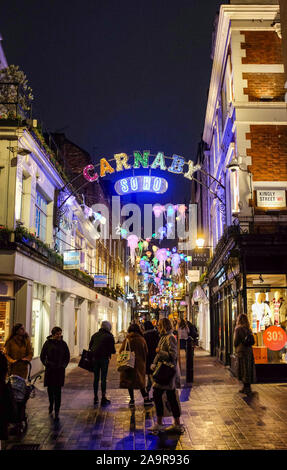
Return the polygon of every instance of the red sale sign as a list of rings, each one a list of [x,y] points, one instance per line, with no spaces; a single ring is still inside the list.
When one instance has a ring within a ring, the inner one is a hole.
[[[280,327],[275,326],[271,326],[265,330],[263,336],[263,341],[266,347],[271,350],[276,351],[281,350],[285,345],[287,341],[287,336],[285,331]]]

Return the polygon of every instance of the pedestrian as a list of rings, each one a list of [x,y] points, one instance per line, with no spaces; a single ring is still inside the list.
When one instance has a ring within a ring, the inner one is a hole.
[[[180,342],[180,349],[186,349],[186,344],[189,334],[189,329],[186,321],[182,318],[179,320],[178,327],[178,338]]]
[[[102,395],[101,402],[101,406],[109,405],[111,402],[106,396],[106,382],[108,370],[109,362],[112,354],[115,354],[115,342],[113,334],[111,333],[112,325],[107,321],[102,321],[100,330],[92,336],[89,345],[89,349],[93,352],[94,366],[94,405],[98,405],[98,391],[99,381],[101,377],[101,391]]]
[[[198,330],[196,326],[188,320],[186,321],[189,331],[189,335],[192,339],[195,344],[198,345]]]
[[[61,389],[64,385],[65,377],[65,370],[70,360],[70,353],[67,344],[63,339],[61,328],[56,326],[52,329],[51,334],[47,339],[42,348],[40,356],[41,361],[45,367],[44,386],[47,387],[49,402],[49,414],[51,415],[54,407],[56,422],[58,419],[61,402]]]
[[[177,362],[178,349],[177,348],[177,341],[173,333],[172,325],[169,319],[165,318],[159,319],[159,328],[160,338],[158,346],[156,350],[157,354],[151,367],[154,371],[159,362],[171,362],[175,367],[175,373],[166,385],[161,385],[154,381],[153,384],[153,396],[156,409],[157,423],[148,430],[151,433],[156,434],[160,432],[172,432],[180,434],[183,433],[183,427],[180,422],[181,410],[177,399],[176,388],[180,388],[180,379],[178,371]],[[173,425],[166,427],[163,424],[164,407],[163,406],[163,393],[166,392],[166,396],[174,419]]]
[[[135,389],[139,389],[144,400],[144,406],[150,406],[153,402],[149,400],[148,393],[145,386],[146,362],[148,351],[147,345],[142,332],[138,324],[134,323],[131,323],[128,329],[128,334],[121,346],[119,352],[122,352],[125,348],[126,343],[128,340],[131,351],[133,351],[135,355],[135,363],[134,368],[127,369],[120,372],[120,388],[125,388],[129,390],[130,400],[129,404],[130,408],[135,408],[134,391]]]
[[[16,375],[26,379],[28,371],[28,363],[32,360],[33,352],[30,339],[22,323],[16,323],[13,327],[10,335],[6,341],[4,346],[4,350],[6,357],[8,361],[8,375]]]
[[[252,394],[251,388],[251,384],[256,381],[255,365],[254,360],[252,346],[254,343],[254,338],[250,326],[247,315],[245,314],[240,314],[237,319],[234,335],[234,342],[235,350],[237,358],[237,365],[238,379],[243,382],[243,387],[240,391],[240,393],[243,393],[249,396]],[[248,343],[248,335],[252,339]]]
[[[158,331],[154,328],[152,323],[149,321],[145,321],[144,326],[145,331],[144,332],[144,338],[147,344],[148,352],[146,362],[146,373],[148,378],[147,389],[148,395],[150,391],[152,386],[152,381],[151,377],[152,371],[150,367],[156,355],[156,350],[159,340],[159,335]]]
[[[1,441],[6,441],[8,438],[8,429],[9,421],[12,419],[14,406],[12,392],[9,383],[6,383],[6,378],[8,371],[8,362],[6,357],[2,351],[0,351],[0,451],[3,447]]]

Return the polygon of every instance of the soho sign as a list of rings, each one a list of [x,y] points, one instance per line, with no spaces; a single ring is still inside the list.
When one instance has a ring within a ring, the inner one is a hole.
[[[156,193],[161,194],[167,191],[168,187],[168,182],[163,178],[151,176],[133,176],[135,177],[130,177],[120,180],[115,183],[115,190],[119,195],[123,195],[135,192],[152,192]]]
[[[111,174],[125,170],[138,169],[137,168],[166,170],[174,174],[183,174],[184,177],[193,180],[193,174],[201,168],[200,165],[194,165],[194,161],[190,160],[186,162],[183,157],[174,154],[173,157],[166,157],[163,152],[157,152],[151,164],[149,160],[151,156],[150,151],[145,151],[142,153],[138,151],[133,151],[133,162],[129,162],[129,156],[124,153],[115,154],[113,159],[116,163],[116,168],[113,168],[107,159],[103,158],[100,161],[100,175],[95,170],[95,166],[91,164],[85,167],[83,171],[83,175],[85,179],[91,182],[97,181],[101,177],[105,177],[107,173]],[[165,192],[167,189],[167,183],[165,179],[161,178],[149,177],[150,179],[144,176],[139,177],[132,177],[121,180],[116,183],[118,190],[123,192],[118,194],[126,194],[133,191],[142,191]],[[172,160],[169,167],[166,166],[166,159]],[[184,166],[187,165],[187,171],[184,173]],[[139,189],[132,189],[137,187]]]

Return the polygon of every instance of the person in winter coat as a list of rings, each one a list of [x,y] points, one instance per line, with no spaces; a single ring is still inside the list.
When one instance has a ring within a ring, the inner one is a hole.
[[[244,344],[245,343],[245,339],[248,334],[252,335],[252,333],[248,319],[247,314],[240,314],[237,319],[234,335],[234,341],[235,351],[237,358],[238,375],[238,379],[243,382],[243,388],[239,391],[249,396],[252,394],[251,388],[251,384],[255,382],[256,380],[255,366],[253,353],[252,346]]]
[[[177,359],[178,354],[177,341],[173,333],[172,324],[168,318],[163,318],[159,320],[159,327],[160,339],[156,350],[157,354],[150,369],[155,370],[159,362],[171,362],[175,367],[175,373],[167,385],[161,385],[154,381],[153,384],[153,396],[155,404],[157,417],[157,423],[149,429],[149,433],[157,434],[160,432],[172,432],[181,434],[183,432],[183,428],[180,422],[180,417],[181,413],[180,406],[177,400],[176,389],[180,387],[180,379],[177,366]],[[163,403],[163,393],[165,392],[171,409],[174,420],[174,424],[168,427],[164,426],[162,421],[164,412]]]
[[[1,440],[6,441],[8,438],[8,429],[9,421],[13,414],[13,399],[12,392],[8,383],[6,383],[6,378],[8,371],[8,362],[3,352],[0,350],[0,451],[1,449]]]
[[[49,404],[49,414],[52,414],[54,406],[55,412],[55,420],[58,420],[59,412],[61,404],[61,389],[64,385],[65,377],[65,370],[70,360],[70,354],[69,349],[65,341],[63,341],[62,330],[60,327],[54,327],[43,346],[40,356],[41,361],[45,367],[44,386],[46,386],[48,390]]]
[[[128,334],[121,346],[119,352],[122,352],[125,348],[126,342],[128,341],[127,349],[131,349],[135,354],[135,366],[129,370],[124,370],[120,372],[120,388],[127,388],[129,392],[130,398],[129,406],[133,408],[135,407],[134,392],[135,389],[139,389],[144,399],[144,405],[148,406],[152,404],[152,403],[149,399],[145,386],[146,364],[146,360],[148,353],[147,345],[140,328],[137,323],[132,323],[128,329]]]
[[[150,367],[156,355],[156,349],[158,345],[159,339],[159,335],[158,331],[154,328],[152,323],[149,321],[145,321],[144,326],[145,329],[144,334],[144,338],[147,344],[148,352],[146,362],[146,373],[148,377],[147,392],[149,393],[151,389],[152,383],[151,375],[152,373]]]
[[[18,323],[13,326],[12,331],[4,346],[4,350],[6,357],[8,361],[8,375],[16,375],[26,379],[28,371],[28,362],[32,361],[33,352],[30,339],[27,333],[26,333],[24,325],[20,323]]]
[[[94,404],[97,405],[98,403],[98,389],[100,377],[101,375],[101,391],[102,393],[101,406],[108,405],[112,402],[106,398],[106,382],[108,370],[109,362],[112,354],[115,354],[115,344],[114,337],[111,332],[111,324],[107,321],[103,321],[100,330],[92,336],[89,345],[89,350],[93,351],[94,363]]]

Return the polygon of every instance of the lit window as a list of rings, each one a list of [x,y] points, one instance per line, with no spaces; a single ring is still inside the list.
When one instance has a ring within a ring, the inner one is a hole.
[[[42,196],[42,194],[37,191],[36,196],[36,209],[35,220],[36,234],[41,240],[45,241],[46,237],[47,214],[47,203],[46,199]]]

